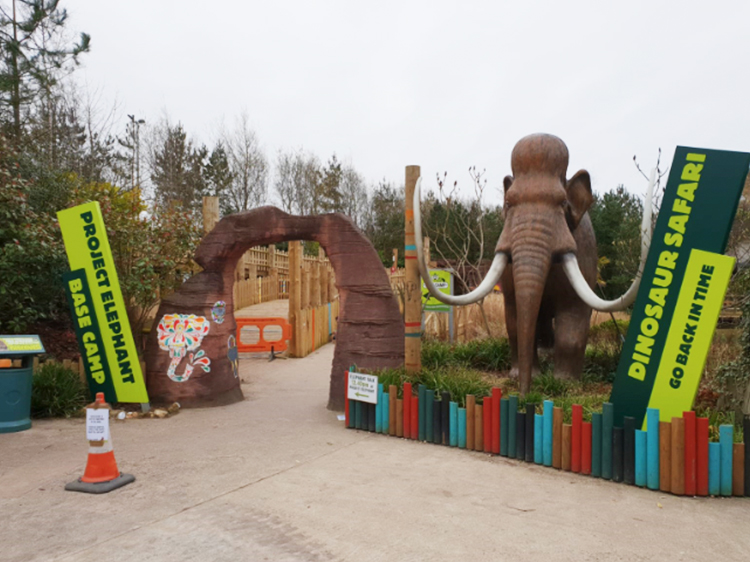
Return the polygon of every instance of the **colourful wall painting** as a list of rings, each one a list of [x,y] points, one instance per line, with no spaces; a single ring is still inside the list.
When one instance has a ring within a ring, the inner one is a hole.
[[[206,372],[210,372],[210,358],[206,357],[204,351],[198,349],[210,328],[210,322],[204,317],[191,314],[165,314],[157,326],[159,348],[169,352],[171,360],[167,374],[170,379],[176,382],[186,382],[192,374],[195,366],[199,366]],[[181,362],[187,355],[188,360],[183,373],[177,374],[177,369]],[[197,349],[197,353],[191,353]]]
[[[221,300],[216,302],[212,308],[211,313],[212,319],[214,323],[221,324],[224,322],[226,313],[226,302]]]

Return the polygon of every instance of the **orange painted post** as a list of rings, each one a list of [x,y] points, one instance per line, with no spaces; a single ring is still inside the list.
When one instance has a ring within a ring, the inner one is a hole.
[[[475,429],[474,450],[476,451],[483,452],[484,448],[483,416],[483,404],[475,404]]]
[[[672,431],[670,422],[663,422],[659,421],[659,427],[660,449],[659,453],[660,467],[660,484],[659,489],[663,492],[670,492],[672,479],[671,474],[671,456],[672,448],[671,443]]]
[[[696,415],[694,411],[683,412],[684,428],[684,493],[688,496],[695,496],[697,492],[697,479],[696,448],[697,443],[696,436]]]
[[[563,409],[560,407],[554,407],[553,412],[553,455],[552,466],[559,469],[562,468],[562,442],[563,420]]]
[[[671,456],[671,493],[677,495],[684,495],[685,491],[685,484],[684,479],[685,475],[684,460],[684,420],[680,417],[673,417],[671,423],[671,445],[672,449]]]
[[[735,496],[744,496],[745,480],[745,469],[744,464],[746,443],[733,443],[733,449],[732,494]]]
[[[571,471],[571,452],[572,430],[572,424],[563,424],[562,429],[562,441],[561,464],[562,471]]]
[[[474,395],[466,395],[466,413],[467,423],[466,427],[467,437],[467,450],[475,450],[475,418],[476,400]]]

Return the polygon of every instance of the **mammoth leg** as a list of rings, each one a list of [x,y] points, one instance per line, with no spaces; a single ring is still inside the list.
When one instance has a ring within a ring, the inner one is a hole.
[[[566,307],[555,316],[554,372],[557,378],[573,378],[580,379],[584,363],[590,321],[591,309],[581,303]]]

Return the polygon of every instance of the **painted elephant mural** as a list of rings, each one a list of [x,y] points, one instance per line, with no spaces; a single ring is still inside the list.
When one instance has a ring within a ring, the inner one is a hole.
[[[191,314],[165,314],[157,326],[159,348],[169,352],[170,362],[167,375],[174,382],[186,382],[192,374],[195,367],[199,366],[206,372],[210,372],[210,359],[205,356],[204,350],[198,350],[203,340],[210,328],[210,322],[204,317]],[[182,374],[177,374],[177,368],[186,356],[188,361]]]
[[[568,149],[561,139],[548,134],[534,134],[521,139],[514,148],[511,159],[512,175],[505,177],[504,228],[496,247],[493,263],[483,282],[470,294],[453,297],[440,293],[431,283],[423,257],[419,203],[419,183],[414,196],[415,234],[420,272],[431,294],[446,304],[461,305],[473,303],[487,295],[500,280],[503,288],[507,329],[511,346],[513,373],[518,372],[521,394],[529,392],[532,373],[538,366],[538,347],[554,347],[555,374],[564,377],[579,376],[582,371],[592,307],[603,312],[626,309],[635,299],[648,248],[643,241],[640,267],[633,284],[623,296],[611,301],[601,300],[593,291],[597,276],[597,252],[595,238],[588,210],[593,200],[589,173],[582,169],[567,180]],[[652,181],[646,199],[641,233],[650,233]]]

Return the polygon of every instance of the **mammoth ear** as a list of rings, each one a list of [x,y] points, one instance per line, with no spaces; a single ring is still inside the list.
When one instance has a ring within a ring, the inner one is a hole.
[[[585,170],[579,170],[567,183],[566,189],[569,206],[568,208],[569,218],[572,229],[576,228],[583,217],[593,202],[593,198],[589,173]]]
[[[511,186],[514,180],[513,176],[508,175],[506,175],[503,181],[505,194]]]

